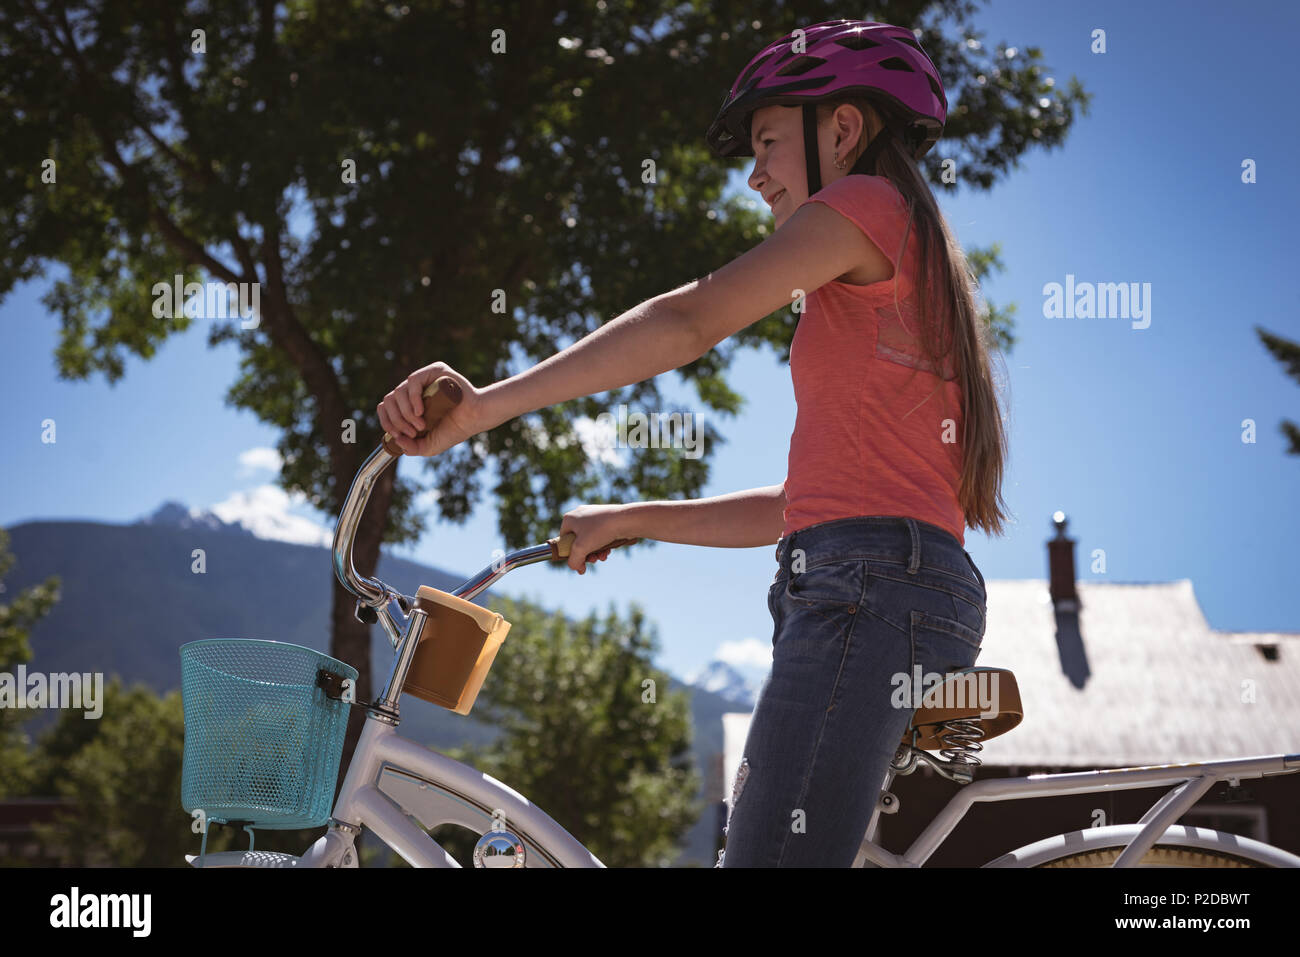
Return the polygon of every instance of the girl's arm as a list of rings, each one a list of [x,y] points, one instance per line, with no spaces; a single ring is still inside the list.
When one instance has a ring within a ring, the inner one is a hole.
[[[683,312],[668,304],[669,293],[641,303],[555,355],[522,372],[480,390],[486,422],[484,431],[537,409],[640,382],[691,363],[706,352],[699,327]]]
[[[693,362],[723,340],[856,267],[867,257],[882,279],[893,268],[854,222],[821,203],[804,205],[772,236],[715,272],[634,307],[570,347],[526,371],[482,390],[488,429],[539,408],[637,383]]]
[[[772,236],[715,272],[634,307],[561,352],[512,377],[479,390],[440,361],[413,372],[383,399],[377,409],[381,426],[395,438],[405,454],[434,456],[458,443],[536,409],[638,383],[693,362],[723,340],[861,264],[868,241],[857,225],[822,203],[805,204]],[[452,375],[463,389],[462,403],[422,440],[412,438],[423,429],[421,391],[440,375]]]
[[[682,501],[674,500],[631,503],[622,507],[616,525],[619,537],[642,538],[674,543],[718,547],[752,547],[775,544],[779,539],[784,526],[785,493],[783,483],[706,498]]]

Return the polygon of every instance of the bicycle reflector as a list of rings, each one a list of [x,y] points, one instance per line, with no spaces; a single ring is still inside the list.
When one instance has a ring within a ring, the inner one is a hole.
[[[352,666],[306,647],[288,643],[248,639],[206,639],[181,646],[183,711],[185,721],[181,805],[191,814],[201,809],[206,820],[272,829],[297,829],[324,825],[330,816],[350,707],[344,681],[350,679],[354,687],[358,673]]]
[[[402,691],[463,715],[470,712],[482,684],[511,625],[499,614],[446,592],[426,586],[420,586],[413,605],[427,614]]]

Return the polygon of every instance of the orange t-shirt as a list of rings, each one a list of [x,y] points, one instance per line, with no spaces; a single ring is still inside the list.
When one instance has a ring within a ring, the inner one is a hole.
[[[850,174],[828,185],[805,202],[823,202],[858,226],[894,266],[894,279],[861,286],[832,280],[808,295],[791,345],[790,364],[798,410],[789,452],[783,536],[813,524],[848,517],[885,515],[911,517],[950,531],[964,547],[965,516],[958,499],[962,463],[963,404],[950,353],[945,356],[943,380],[936,374],[920,346],[913,280],[920,245],[915,220],[907,232],[907,250],[900,267],[899,258],[908,217],[905,199],[886,177]]]

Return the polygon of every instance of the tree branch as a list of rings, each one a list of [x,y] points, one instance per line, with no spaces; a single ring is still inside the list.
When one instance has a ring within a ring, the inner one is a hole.
[[[261,314],[269,336],[300,370],[309,389],[319,402],[317,424],[331,449],[331,463],[337,484],[345,489],[357,454],[342,443],[339,429],[347,411],[335,372],[310,336],[297,320],[284,283],[283,263],[279,251],[280,221],[273,215],[262,223],[262,261],[267,273],[268,297]],[[112,166],[121,174],[126,190],[145,205],[150,219],[175,248],[225,282],[258,282],[254,258],[245,238],[239,235],[237,221],[232,217],[231,245],[245,272],[243,277],[210,254],[203,245],[187,235],[152,199],[135,166],[125,161],[116,147],[115,137],[96,111],[90,109],[84,114],[94,129]],[[71,59],[87,103],[98,103],[99,95],[76,44],[65,11],[60,11],[64,22],[66,55]],[[129,111],[127,117],[171,156],[180,159]],[[268,29],[266,17],[262,18],[263,29]]]

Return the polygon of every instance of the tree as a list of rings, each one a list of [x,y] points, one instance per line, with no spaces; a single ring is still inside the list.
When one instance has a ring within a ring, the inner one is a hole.
[[[72,799],[71,811],[60,814],[54,824],[39,828],[42,845],[58,854],[61,866],[184,866],[184,854],[198,852],[197,836],[190,842],[189,820],[180,802],[183,719],[180,694],[175,691],[161,698],[144,687],[125,690],[116,678],[104,688],[103,714],[98,720],[86,720],[80,712],[65,711],[56,725],[43,737],[33,757],[40,771],[34,784],[37,793]]]
[[[1255,332],[1268,351],[1282,364],[1288,376],[1300,383],[1300,343],[1270,333],[1256,325]],[[1300,456],[1300,427],[1290,420],[1284,419],[1278,429],[1289,441],[1287,454]]]
[[[30,661],[32,656],[28,638],[32,626],[49,612],[59,597],[59,579],[52,577],[41,584],[23,590],[0,605],[0,673],[13,674],[16,666]],[[0,708],[0,797],[23,795],[36,772],[29,753],[29,739],[20,726],[32,712]],[[3,579],[13,567],[15,559],[9,549],[9,534],[0,528],[0,595],[5,593]],[[25,689],[18,687],[17,693],[25,693]]]
[[[194,310],[161,310],[157,284],[206,279],[261,291],[258,322],[213,321],[209,342],[238,344],[242,370],[226,399],[282,430],[280,484],[337,513],[365,453],[380,440],[374,406],[407,372],[440,358],[481,385],[545,358],[628,308],[728,262],[767,234],[754,201],[720,199],[730,168],[709,155],[702,135],[722,94],[753,51],[790,28],[840,16],[838,4],[699,0],[626,4],[403,3],[230,0],[196,17],[177,4],[16,0],[0,18],[0,136],[6,144],[0,210],[0,296],[55,263],[66,268],[44,301],[63,324],[57,359],[63,377],[122,376],[126,353],[149,359],[166,337],[193,325]],[[665,409],[654,379],[599,398],[584,398],[508,422],[428,463],[442,518],[461,522],[480,498],[483,465],[496,463],[500,532],[510,548],[548,538],[568,503],[697,496],[707,481],[710,451],[694,460],[669,449],[639,449],[620,473],[585,455],[572,421],[619,403]],[[897,0],[875,5],[877,19],[914,25],[952,91],[945,139],[924,161],[935,189],[986,188],[1030,147],[1055,148],[1088,98],[1075,80],[1063,91],[1044,73],[1038,48],[983,50],[969,21],[975,5],[965,0]],[[737,350],[770,344],[785,358],[797,316],[782,309],[680,370],[708,410],[733,415],[743,403],[723,376]],[[425,527],[411,503],[418,489],[389,468],[377,483],[356,542],[355,567],[371,575],[382,543],[412,541]],[[358,695],[370,698],[369,629],[353,618],[353,597],[334,583],[331,653],[359,668]],[[1005,337],[1010,321],[994,307],[989,322]],[[361,724],[353,721],[344,751],[351,755]],[[959,37],[940,29],[944,17],[956,19]],[[992,255],[971,257],[982,270],[997,264]]]
[[[126,689],[116,677],[104,687],[103,713],[98,720],[86,720],[80,712],[66,710],[38,743],[31,757],[34,772],[29,793],[68,798],[70,809],[57,815],[55,823],[37,827],[38,836],[47,853],[57,857],[60,866],[185,867],[185,854],[198,854],[202,838],[192,830],[193,819],[182,808],[181,796],[184,743],[184,719],[181,695],[174,691],[161,697],[142,685]],[[321,828],[290,831],[259,831],[255,847],[300,854],[322,832]],[[211,824],[207,844],[207,853],[248,848],[249,835],[232,827]]]

